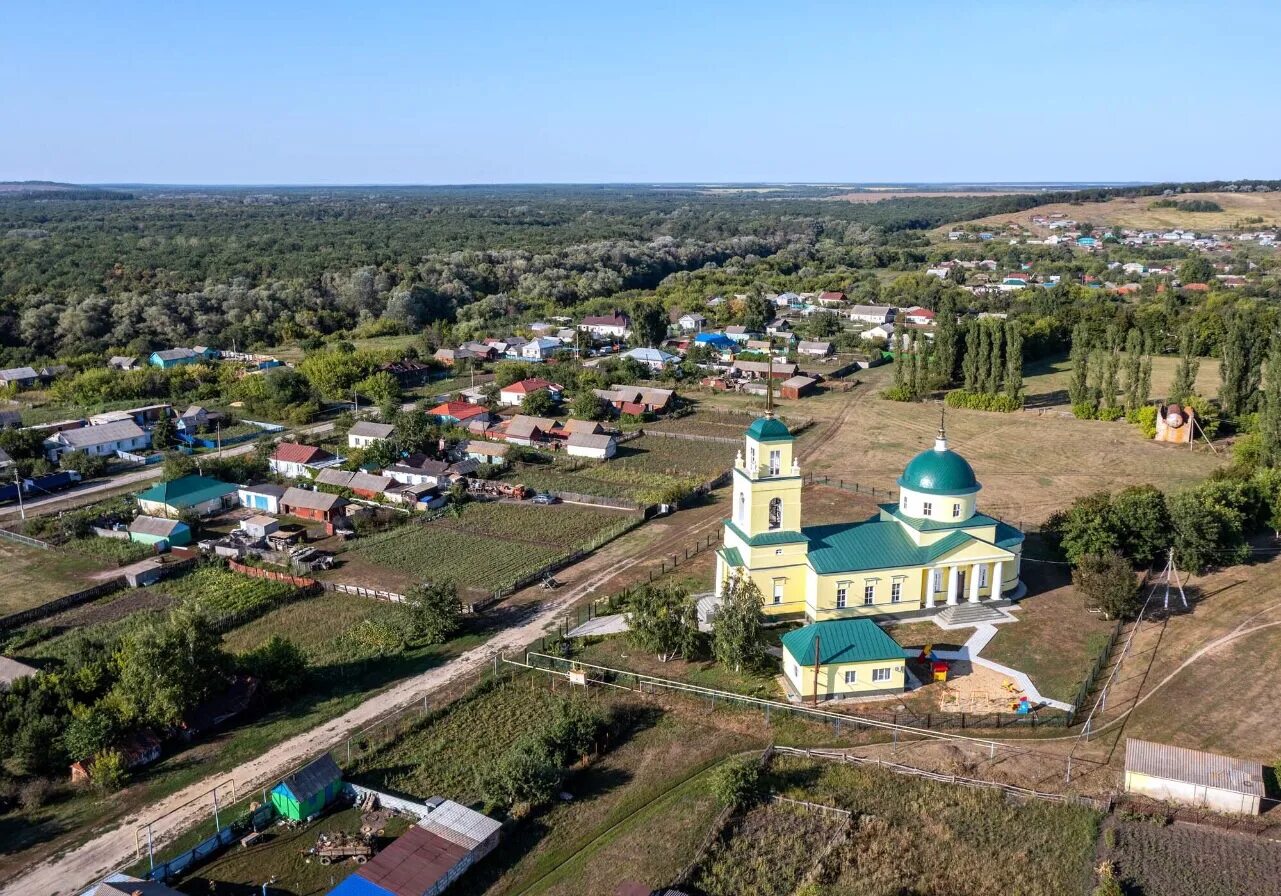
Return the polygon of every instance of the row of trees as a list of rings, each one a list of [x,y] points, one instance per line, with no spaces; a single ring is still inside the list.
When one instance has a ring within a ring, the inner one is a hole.
[[[1152,389],[1151,381],[1152,371],[1151,348],[1138,329],[1130,329],[1123,338],[1117,326],[1109,326],[1102,341],[1096,342],[1090,327],[1082,322],[1074,329],[1070,356],[1071,372],[1068,393],[1074,415],[1079,418],[1113,420],[1134,412],[1148,403]]]

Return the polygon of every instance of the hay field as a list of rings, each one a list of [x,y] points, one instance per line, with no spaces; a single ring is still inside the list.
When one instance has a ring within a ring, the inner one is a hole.
[[[1115,198],[1103,203],[1053,203],[1018,212],[998,214],[965,223],[998,229],[1012,223],[1025,227],[1042,236],[1051,233],[1048,228],[1032,224],[1032,217],[1059,213],[1079,222],[1087,222],[1104,227],[1119,226],[1140,229],[1166,230],[1175,228],[1201,230],[1236,230],[1243,219],[1262,216],[1264,224],[1246,225],[1246,229],[1257,230],[1281,221],[1281,192],[1251,193],[1208,192],[1181,194],[1177,201],[1206,200],[1219,203],[1222,212],[1189,212],[1174,208],[1152,208],[1153,203],[1162,197]],[[951,227],[944,227],[936,231],[944,236]]]

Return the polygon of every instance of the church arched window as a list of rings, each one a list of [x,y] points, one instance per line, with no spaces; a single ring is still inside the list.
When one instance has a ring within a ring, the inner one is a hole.
[[[769,515],[768,526],[769,530],[776,530],[781,528],[782,522],[782,499],[777,497],[770,500],[768,511]]]
[[[737,518],[740,524],[745,523],[746,514],[745,493],[739,492],[738,499]]]

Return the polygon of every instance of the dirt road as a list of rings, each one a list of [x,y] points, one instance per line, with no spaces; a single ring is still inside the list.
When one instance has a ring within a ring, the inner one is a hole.
[[[706,534],[719,521],[722,508],[712,503],[642,527],[557,575],[571,586],[550,600],[539,601],[540,589],[527,589],[509,600],[535,606],[535,613],[519,625],[501,631],[484,644],[422,674],[403,681],[330,722],[281,743],[255,759],[227,773],[213,775],[146,808],[113,829],[68,852],[34,866],[0,889],[0,896],[75,893],[135,858],[135,827],[153,820],[152,835],[157,844],[167,841],[209,815],[208,792],[234,784],[238,793],[269,785],[296,766],[384,716],[422,700],[427,695],[467,675],[481,671],[500,651],[518,651],[550,630],[572,605],[618,581],[627,581],[658,558]]]

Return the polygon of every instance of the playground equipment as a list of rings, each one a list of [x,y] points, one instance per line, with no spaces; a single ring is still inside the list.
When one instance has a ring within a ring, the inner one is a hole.
[[[934,682],[945,682],[948,680],[949,666],[946,661],[936,660],[931,663],[932,678]]]

